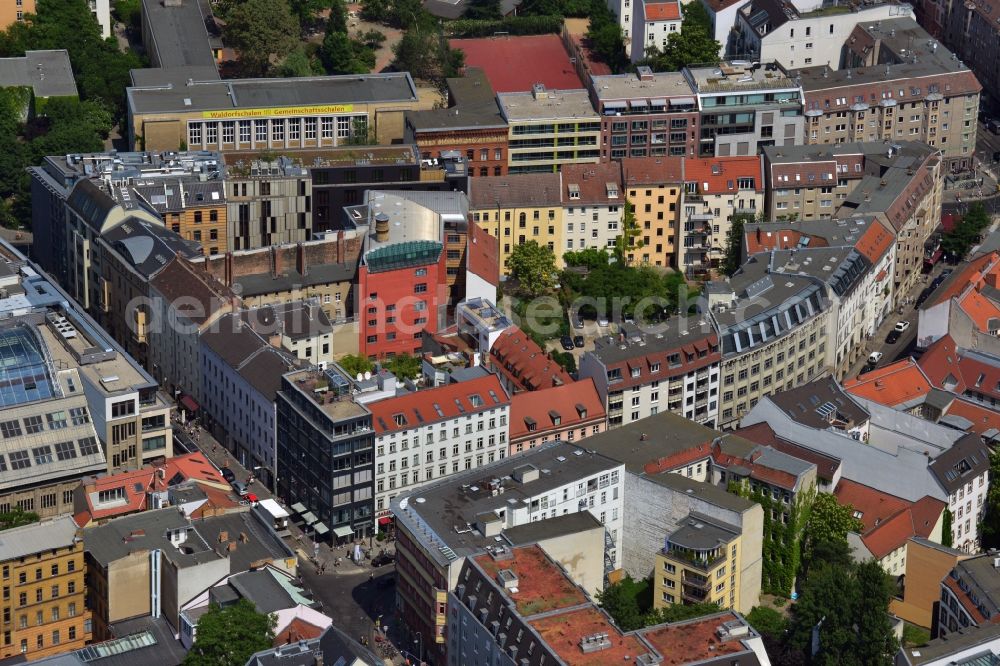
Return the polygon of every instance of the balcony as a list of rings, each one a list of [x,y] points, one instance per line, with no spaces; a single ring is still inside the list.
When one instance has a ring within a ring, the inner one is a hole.
[[[711,588],[711,582],[709,578],[696,575],[684,570],[682,574],[682,584],[700,590],[709,591]]]

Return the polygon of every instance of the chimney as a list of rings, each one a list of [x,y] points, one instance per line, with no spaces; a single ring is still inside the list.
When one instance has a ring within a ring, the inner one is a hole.
[[[221,543],[228,541],[228,532],[224,530],[219,532],[218,538],[218,542]]]
[[[389,241],[389,218],[387,214],[382,211],[375,216],[375,224],[376,240],[383,243]]]
[[[296,248],[296,269],[302,276],[306,275],[307,269],[304,246],[302,243],[297,243]]]
[[[549,96],[544,84],[540,83],[535,83],[532,87],[532,95],[535,100],[543,99],[547,99]]]

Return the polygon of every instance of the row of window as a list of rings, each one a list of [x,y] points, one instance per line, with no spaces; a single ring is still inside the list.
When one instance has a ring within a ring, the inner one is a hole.
[[[356,136],[367,136],[367,115],[338,116],[289,118],[253,120],[228,120],[217,122],[189,121],[188,126],[188,145],[192,148],[204,145],[209,147],[220,144],[219,137],[221,132],[222,144],[267,144],[271,142],[282,142],[313,141],[318,138],[343,140]]]
[[[77,444],[79,448],[79,454],[84,456],[97,454],[99,450],[96,438],[92,437],[86,437],[75,442],[71,441],[55,443],[53,452],[53,446],[45,445],[26,450],[12,451],[5,456],[0,454],[0,472],[25,469],[32,465],[32,459],[37,466],[52,463],[57,459],[61,461],[70,460],[77,457]]]
[[[68,427],[70,423],[74,426],[85,425],[91,421],[86,407],[79,407],[68,410],[68,416],[66,409],[46,414],[45,419],[40,415],[27,416],[20,420],[11,420],[0,422],[0,434],[5,439],[20,437],[26,434],[37,434],[43,432],[46,428],[50,430],[59,430]]]

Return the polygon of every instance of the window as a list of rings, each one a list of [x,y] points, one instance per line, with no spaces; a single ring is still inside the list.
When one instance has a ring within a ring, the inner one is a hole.
[[[65,411],[58,411],[47,414],[46,418],[48,422],[48,426],[50,430],[55,430],[62,429],[67,427],[67,416]]]
[[[23,450],[11,452],[9,455],[11,469],[18,470],[28,468],[31,464],[28,452]]]
[[[112,403],[112,418],[119,418],[130,415],[135,414],[135,401],[131,400],[126,400]]]
[[[96,438],[92,437],[82,438],[78,443],[79,445],[80,454],[84,456],[91,455],[96,455],[99,451]]]
[[[165,435],[160,435],[162,436],[153,437],[142,440],[142,450],[145,452],[161,450],[166,448],[166,439]]]
[[[90,420],[86,407],[70,408],[70,415],[73,426],[88,424]]]
[[[23,419],[26,434],[35,434],[43,431],[43,424],[42,417],[38,415],[33,416],[28,416]]]
[[[5,438],[9,438],[21,436],[22,432],[20,424],[17,420],[13,420],[0,423],[0,433]]]

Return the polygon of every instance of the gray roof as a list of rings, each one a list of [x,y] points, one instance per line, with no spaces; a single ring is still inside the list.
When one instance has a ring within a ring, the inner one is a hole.
[[[776,274],[792,274],[807,275],[825,283],[835,295],[844,298],[858,286],[871,268],[871,263],[856,249],[851,245],[836,247],[827,247],[805,248],[793,250],[779,250],[771,252],[772,271]]]
[[[954,492],[990,469],[989,451],[978,434],[970,433],[961,437],[948,449],[939,455],[930,463],[929,467],[945,490],[950,493]]]
[[[952,576],[958,580],[961,587],[984,608],[989,612],[987,617],[995,617],[1000,610],[1000,569],[994,566],[994,560],[998,555],[991,553],[985,553],[958,562],[952,572]]]
[[[701,341],[717,334],[709,320],[675,316],[658,325],[647,324],[641,328],[634,324],[625,323],[620,326],[620,332],[626,336],[624,340],[612,335],[599,337],[594,340],[595,348],[592,354],[603,362],[606,367],[631,359],[676,350],[685,345],[690,345],[696,340]]]
[[[646,479],[671,490],[676,493],[695,498],[712,505],[738,513],[746,512],[754,507],[756,503],[729,492],[724,488],[708,483],[699,481],[674,473],[663,473],[654,475],[642,475]]]
[[[406,121],[408,125],[419,132],[449,131],[468,129],[506,128],[507,124],[500,112],[494,92],[483,70],[479,68],[469,68],[463,77],[446,79],[452,104],[449,108],[406,112]]]
[[[245,666],[314,666],[322,657],[322,663],[334,665],[340,664],[374,666],[383,666],[384,661],[369,650],[353,640],[336,626],[330,625],[319,638],[302,641],[262,651],[251,656]]]
[[[504,537],[514,546],[530,545],[546,539],[575,534],[591,529],[603,528],[602,524],[590,511],[580,511],[578,512],[556,516],[546,520],[530,522],[503,531]]]
[[[687,517],[682,520],[679,527],[669,534],[668,539],[669,543],[683,548],[695,550],[709,550],[727,544],[742,533],[740,528],[697,512],[690,512]]]
[[[130,75],[132,86],[137,87],[158,87],[170,84],[179,87],[185,84],[189,80],[199,81],[216,79],[220,78],[215,64],[209,65],[187,66],[175,66],[167,68],[154,67],[130,70]]]
[[[295,366],[296,360],[290,354],[271,345],[268,340],[250,326],[243,324],[243,314],[238,313],[221,316],[216,325],[211,327],[201,335],[201,343],[214,352],[222,361],[241,374],[257,391],[273,400],[280,387],[281,377]]]
[[[262,560],[282,560],[295,557],[294,553],[270,527],[258,520],[253,512],[235,512],[205,518],[193,522],[194,529],[207,541],[211,541],[220,554],[228,553],[231,573],[247,571],[252,563]],[[236,543],[235,550],[227,551],[226,544],[219,544],[218,535],[222,532],[228,533],[230,544]],[[249,539],[245,542],[239,542],[238,537],[245,533]]]
[[[161,214],[165,212],[177,212],[190,208],[196,208],[204,206],[221,206],[225,204],[225,183],[220,180],[201,181],[194,173],[187,177],[165,178],[154,181],[142,181],[133,187],[133,191],[143,197],[154,210]]]
[[[841,460],[842,477],[910,501],[916,501],[927,495],[943,500],[948,497],[929,468],[926,456],[909,448],[899,447],[889,450],[879,448],[877,441],[861,442],[846,434],[807,426],[793,419],[774,403],[771,397],[764,397],[742,418],[741,427],[763,422],[767,423],[777,436],[798,445]]]
[[[416,533],[430,532],[427,542],[438,547],[429,549],[431,554],[442,566],[452,561],[442,549],[450,549],[458,558],[479,552],[495,541],[474,531],[456,532],[455,527],[475,523],[480,515],[505,508],[511,503],[541,495],[560,486],[572,483],[618,467],[620,463],[599,454],[589,453],[580,447],[557,441],[479,468],[454,475],[392,500],[392,511],[397,520]],[[523,484],[510,478],[516,468],[532,466],[540,470],[538,478]],[[505,493],[494,496],[489,491],[489,480],[495,478],[502,479]]]
[[[178,640],[174,637],[174,633],[164,617],[154,618],[150,615],[112,624],[110,628],[113,638],[103,642],[93,643],[84,648],[46,658],[31,661],[46,666],[133,666],[140,663],[144,666],[176,666],[184,660],[187,652]],[[5,665],[16,662],[4,660]]]
[[[23,57],[0,58],[0,87],[19,86],[31,87],[36,97],[43,98],[65,96],[77,97],[78,93],[67,50],[41,50],[39,51],[27,51]]]
[[[142,275],[148,278],[152,277],[163,268],[177,255],[190,259],[201,255],[200,248],[197,243],[183,239],[180,235],[162,226],[130,216],[104,233],[104,240],[112,247]]]
[[[565,91],[549,91],[544,97],[537,97],[533,92],[502,93],[497,96],[503,116],[509,121],[541,121],[549,119],[575,119],[599,121],[600,117],[594,109],[586,90],[569,90]]]
[[[172,561],[180,567],[191,566],[218,559],[219,555],[198,535],[188,531],[188,537],[184,544],[190,552],[183,552],[169,540],[168,535],[171,530],[187,529],[192,523],[173,507],[133,514],[111,520],[103,525],[84,531],[84,548],[101,565],[105,567],[131,553],[159,549]]]
[[[919,666],[932,663],[949,664],[966,663],[971,666],[980,663],[975,661],[963,662],[948,658],[962,654],[967,657],[983,654],[997,654],[1000,650],[1000,624],[987,624],[982,626],[961,628],[953,632],[948,632],[946,638],[937,638],[920,647],[901,648],[897,654],[896,661],[897,666]],[[990,664],[988,660],[981,664]]]
[[[142,17],[144,33],[150,37],[144,45],[154,64],[162,68],[198,66],[216,66],[206,26],[206,17],[203,13],[200,2],[189,0],[173,3],[168,3],[161,0],[142,0]]]
[[[711,443],[720,435],[717,431],[670,412],[663,412],[587,438],[585,442],[586,448],[622,462],[630,473],[641,475],[645,474],[645,465],[649,462],[697,447],[702,447],[706,457],[711,456]],[[746,441],[731,435],[725,435],[726,440]]]
[[[790,417],[798,422],[813,428],[824,429],[830,426],[832,418],[854,426],[869,420],[869,412],[856,402],[853,396],[848,396],[832,378],[826,377],[789,389],[772,394],[769,398]]]
[[[294,269],[283,269],[281,276],[273,276],[270,272],[246,275],[234,278],[234,283],[239,284],[241,288],[241,295],[246,297],[279,292],[290,291],[296,288],[303,288],[311,286],[345,282],[354,280],[357,270],[356,264],[350,263],[322,264],[310,265],[305,275]]]
[[[0,558],[4,561],[18,558],[52,549],[69,547],[75,542],[78,528],[71,516],[63,516],[58,518],[11,529],[0,531]]]
[[[288,303],[277,303],[243,311],[243,320],[264,336],[279,333],[293,340],[301,340],[332,332],[332,325],[316,298],[309,301],[296,301]]]
[[[898,448],[908,448],[921,454],[927,453],[933,457],[948,449],[966,433],[950,428],[920,417],[897,408],[887,406],[856,396],[851,398],[868,410],[871,417],[870,428],[870,441],[879,448],[892,451]]]
[[[200,81],[182,85],[170,84],[159,87],[127,88],[127,94],[130,109],[135,113],[195,112],[333,104],[405,102],[414,102],[418,99],[416,88],[408,72],[395,73],[289,78],[243,79]]]
[[[602,102],[616,100],[663,98],[674,97],[693,97],[695,92],[691,84],[681,72],[651,72],[652,80],[640,80],[638,73],[630,73],[614,75],[600,75],[591,77],[592,88],[597,98]]]
[[[267,614],[281,610],[296,607],[296,603],[268,569],[261,569],[253,571],[247,571],[230,577],[226,586],[218,587],[230,587],[241,597],[251,601],[259,612]]]

